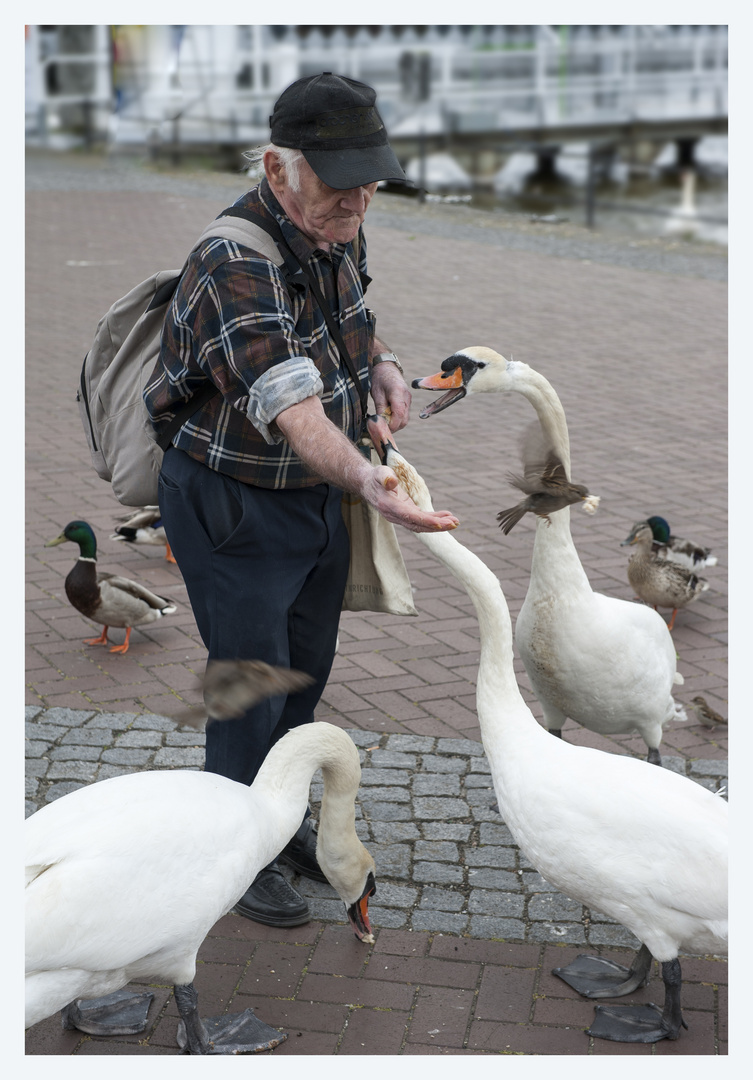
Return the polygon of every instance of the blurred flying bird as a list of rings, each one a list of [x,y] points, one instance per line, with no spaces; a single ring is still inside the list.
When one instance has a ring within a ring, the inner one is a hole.
[[[523,455],[524,473],[522,477],[509,473],[508,478],[510,484],[526,494],[526,498],[513,507],[498,513],[497,519],[506,536],[516,523],[529,511],[551,523],[549,515],[567,506],[587,499],[589,495],[588,488],[569,482],[564,464],[555,451],[544,442],[539,425],[530,425],[523,444]]]
[[[250,708],[268,697],[280,694],[295,693],[309,686],[314,680],[310,675],[296,670],[272,666],[260,660],[225,660],[209,659],[203,681],[204,706],[193,707],[170,717],[177,723],[198,727],[206,720],[223,720],[239,718]]]

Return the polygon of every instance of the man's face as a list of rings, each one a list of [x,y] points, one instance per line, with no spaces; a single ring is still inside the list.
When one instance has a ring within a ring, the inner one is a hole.
[[[330,243],[347,243],[356,236],[377,186],[377,182],[353,189],[337,190],[326,185],[316,175],[304,158],[299,163],[300,186],[297,192],[291,189],[283,172],[272,170],[267,172],[274,194],[289,217],[300,230],[320,247],[327,251]]]

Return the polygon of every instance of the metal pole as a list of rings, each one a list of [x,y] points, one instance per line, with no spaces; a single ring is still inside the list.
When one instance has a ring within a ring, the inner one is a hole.
[[[593,228],[595,223],[595,151],[593,145],[589,144],[587,180],[586,191],[586,228]]]

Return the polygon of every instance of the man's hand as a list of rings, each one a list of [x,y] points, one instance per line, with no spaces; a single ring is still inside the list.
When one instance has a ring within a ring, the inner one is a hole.
[[[392,432],[396,432],[407,426],[412,396],[406,382],[394,363],[383,362],[373,366],[371,380],[371,393],[376,413],[386,417]]]
[[[448,511],[425,511],[420,509],[401,486],[393,470],[385,466],[378,466],[373,469],[362,492],[362,497],[377,509],[380,514],[387,520],[414,532],[451,531],[459,525],[459,520]]]
[[[456,528],[460,521],[447,511],[422,511],[404,490],[399,488],[399,481],[393,470],[385,466],[373,467],[361,453],[325,415],[319,397],[312,396],[281,412],[276,419],[279,429],[298,456],[322,479],[352,493],[359,495],[372,505],[388,520],[414,532],[447,531]]]

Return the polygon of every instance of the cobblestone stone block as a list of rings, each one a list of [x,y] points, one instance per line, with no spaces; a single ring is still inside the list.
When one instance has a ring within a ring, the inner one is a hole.
[[[416,818],[422,820],[446,820],[454,818],[464,818],[470,816],[470,809],[467,803],[461,799],[428,798],[415,798],[413,805]]]
[[[410,821],[404,822],[394,822],[390,823],[382,822],[374,822],[372,829],[374,840],[381,843],[417,840],[420,835],[418,828],[414,822]]]
[[[158,768],[168,766],[182,768],[193,766],[204,767],[205,751],[201,748],[179,748],[169,747],[158,750],[154,757],[154,766]]]
[[[572,944],[585,944],[586,940],[583,925],[576,923],[560,923],[539,922],[532,923],[527,939],[534,942],[548,942],[557,941]]]
[[[525,924],[522,920],[500,918],[484,915],[472,915],[470,922],[470,933],[471,937],[502,940],[520,940],[525,939]]]
[[[75,710],[59,707],[53,707],[45,711],[45,722],[54,725],[59,724],[68,728],[82,725],[94,716],[94,710]]]
[[[429,841],[467,841],[470,835],[472,826],[468,824],[446,822],[426,822],[421,827],[424,838]]]
[[[446,773],[462,775],[466,773],[468,769],[468,764],[465,759],[456,757],[448,757],[433,755],[425,755],[422,764],[424,771],[428,773]]]
[[[612,924],[591,924],[588,931],[589,942],[594,945],[604,945],[623,946],[638,949],[641,943],[629,930],[624,927]]]
[[[162,746],[162,735],[157,732],[142,730],[129,730],[116,737],[115,742],[115,747],[119,749],[126,748],[157,748]]]
[[[414,846],[414,857],[418,859],[446,862],[457,864],[459,858],[458,845],[448,841],[419,841]]]
[[[152,755],[150,750],[133,749],[109,749],[102,753],[101,760],[106,763],[134,767],[144,766],[151,760]]]
[[[448,884],[462,884],[464,876],[462,868],[450,866],[444,863],[436,863],[416,862],[413,866],[413,879],[417,882]]]
[[[102,727],[93,729],[85,728],[78,728],[70,730],[60,740],[62,745],[87,745],[105,748],[113,745],[114,737],[112,729]]]
[[[434,751],[436,742],[435,738],[414,735],[392,734],[387,739],[387,749],[402,752],[422,754],[429,754]]]
[[[459,911],[464,907],[465,899],[461,893],[456,892],[449,890],[438,889],[431,887],[425,887],[421,892],[420,908],[448,911]]]
[[[464,848],[463,857],[465,864],[469,867],[496,867],[510,869],[515,867],[516,859],[516,848],[490,845],[481,846],[476,848],[466,845]]]
[[[523,886],[521,879],[516,873],[504,870],[482,869],[468,869],[468,882],[474,887],[488,889],[521,890]]]
[[[407,798],[405,802],[397,803],[378,801],[373,801],[368,804],[368,813],[372,822],[387,822],[411,820],[411,808]]]
[[[78,780],[84,783],[90,783],[96,779],[98,767],[97,762],[85,763],[73,761],[69,762],[56,762],[51,764],[47,770],[46,777],[53,780],[62,779]]]
[[[447,738],[440,740],[436,751],[441,754],[460,755],[471,757],[471,771],[475,771],[474,767],[473,758],[478,756],[479,757],[483,755],[483,748],[480,743],[471,740]]]
[[[49,756],[50,760],[59,761],[99,761],[102,752],[100,747],[83,745],[75,746],[66,745],[54,748],[50,751]]]
[[[167,732],[179,734],[175,720],[155,714],[147,713],[134,716],[131,724],[127,725],[131,730],[143,730]],[[191,737],[204,740],[204,732],[194,732]]]
[[[401,753],[389,750],[375,750],[370,755],[373,766],[377,768],[403,769],[412,770],[416,768],[418,759],[416,755],[412,754]]]
[[[404,844],[394,844],[390,845],[374,844],[371,848],[370,852],[375,861],[378,876],[395,877],[403,879],[410,876],[411,856],[410,848]]]
[[[405,786],[410,782],[411,778],[409,771],[402,769],[370,768],[362,771],[361,784],[363,788],[375,786]]]
[[[483,845],[506,845],[514,843],[512,835],[508,826],[485,822],[481,824],[479,832],[480,842]]]
[[[134,724],[137,718],[135,714],[119,713],[114,713],[102,712],[104,713],[94,715],[87,723],[87,728],[112,728],[118,730],[126,730]]]
[[[411,791],[414,796],[455,796],[461,794],[459,777],[452,774],[442,774],[438,773],[429,775],[422,774],[413,776],[411,784]]]
[[[582,905],[578,902],[570,899],[558,893],[533,896],[529,901],[528,912],[530,920],[551,922],[566,921],[573,921],[582,918]]]
[[[468,912],[507,917],[523,917],[525,908],[525,898],[521,895],[493,890],[473,888],[468,899]]]

